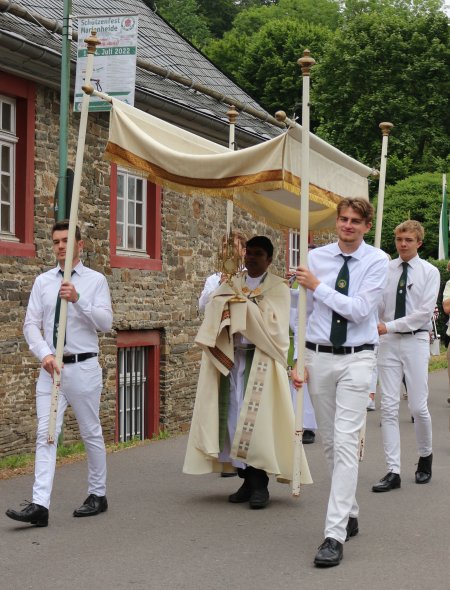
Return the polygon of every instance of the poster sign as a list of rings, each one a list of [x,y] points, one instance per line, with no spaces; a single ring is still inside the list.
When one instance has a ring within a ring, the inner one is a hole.
[[[96,48],[91,85],[97,90],[134,106],[138,28],[138,14],[123,14],[121,15],[107,15],[92,17],[79,17],[77,57],[74,108],[74,112],[80,112],[83,95],[82,86],[85,82],[85,76],[87,57],[87,46],[84,40],[91,35],[91,31],[95,30],[100,43]],[[111,104],[96,97],[90,96],[89,111],[110,111]]]

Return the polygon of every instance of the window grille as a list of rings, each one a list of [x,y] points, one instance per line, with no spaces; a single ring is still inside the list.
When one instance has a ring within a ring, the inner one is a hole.
[[[148,395],[148,365],[149,347],[129,347],[118,349],[118,383],[119,387],[118,396],[119,410],[118,439],[123,442],[136,438],[142,440],[148,437],[147,411]]]

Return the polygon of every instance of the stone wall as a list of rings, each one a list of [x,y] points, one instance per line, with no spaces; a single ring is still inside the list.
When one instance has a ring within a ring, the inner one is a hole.
[[[225,231],[226,201],[199,197],[191,198],[169,191],[163,191],[161,222],[163,266],[161,272],[118,268],[111,268],[109,258],[109,163],[102,159],[107,136],[108,114],[89,114],[79,214],[79,222],[85,242],[84,264],[106,275],[112,295],[114,315],[113,332],[101,337],[101,361],[104,377],[101,415],[106,441],[114,441],[116,413],[116,335],[119,330],[159,330],[161,334],[160,394],[160,427],[170,432],[188,430],[193,406],[201,352],[193,343],[200,323],[197,307],[197,300],[207,276],[213,272],[219,238]],[[35,432],[34,386],[39,370],[39,363],[29,352],[22,333],[22,329],[28,298],[35,276],[54,266],[50,232],[54,219],[53,205],[58,169],[59,98],[57,92],[41,87],[37,91],[36,117],[35,194],[35,258],[0,257],[0,319],[2,330],[0,341],[0,456],[33,451]],[[235,210],[235,227],[249,236],[260,234],[268,235],[274,243],[276,254],[272,270],[283,276],[285,269],[285,235],[250,218],[248,214]],[[71,115],[69,166],[74,168],[79,115]],[[78,428],[70,410],[65,421],[64,441],[73,443],[78,437]]]

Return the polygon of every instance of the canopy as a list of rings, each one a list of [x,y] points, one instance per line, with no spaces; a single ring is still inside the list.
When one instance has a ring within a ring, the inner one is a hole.
[[[272,226],[299,229],[300,219],[300,197],[302,170],[301,155],[302,127],[296,124],[273,139],[239,151],[235,151],[205,139],[128,105],[116,99],[112,99],[112,104],[109,138],[106,149],[106,157],[117,164],[139,170],[151,181],[166,187],[172,188],[184,194],[200,194],[232,199],[235,204]],[[337,204],[342,197],[359,197],[368,198],[368,177],[372,170],[346,155],[310,133],[310,196],[309,229],[314,230],[334,227]]]

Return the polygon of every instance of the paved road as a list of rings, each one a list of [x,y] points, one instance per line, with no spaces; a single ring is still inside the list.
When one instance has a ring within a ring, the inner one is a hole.
[[[183,436],[108,455],[110,511],[94,518],[76,519],[70,515],[85,497],[86,463],[82,462],[61,467],[57,470],[48,529],[22,526],[0,515],[0,590],[9,590],[256,590],[343,589],[450,590],[449,529],[450,452],[448,391],[446,371],[431,374],[431,408],[434,430],[434,453],[433,478],[429,485],[419,486],[414,483],[416,457],[413,430],[405,401],[401,405],[401,420],[403,461],[402,488],[386,494],[373,494],[370,486],[385,474],[379,424],[380,410],[368,414],[366,457],[360,468],[358,499],[361,507],[360,534],[345,544],[343,561],[339,567],[324,570],[313,568],[312,561],[321,540],[329,486],[320,441],[306,448],[315,485],[302,487],[301,499],[291,498],[289,487],[270,481],[272,504],[263,511],[252,511],[245,505],[231,505],[225,499],[240,484],[236,478],[223,479],[217,476],[187,476],[180,473],[187,439]],[[30,498],[32,476],[23,476],[0,482],[1,511],[18,505],[24,498]]]

